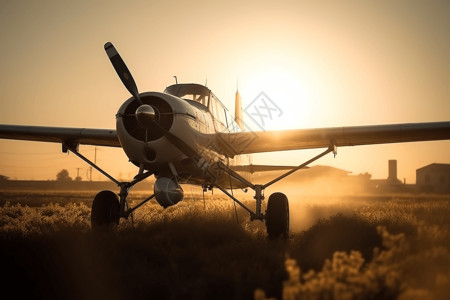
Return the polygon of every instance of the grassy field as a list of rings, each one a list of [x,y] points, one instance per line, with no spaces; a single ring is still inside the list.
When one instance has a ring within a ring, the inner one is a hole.
[[[90,206],[94,192],[36,192],[0,191],[0,247],[1,267],[5,280],[0,284],[3,294],[15,297],[84,299],[88,298],[135,299],[282,299],[450,299],[450,197],[398,195],[355,197],[291,197],[291,236],[287,242],[266,240],[264,223],[250,222],[247,213],[238,207],[237,215],[232,202],[221,195],[207,196],[205,207],[200,194],[187,195],[184,201],[165,210],[151,202],[135,212],[134,222],[126,221],[112,231],[90,231]],[[131,197],[131,206],[146,195],[136,194]],[[23,288],[14,288],[18,283]]]

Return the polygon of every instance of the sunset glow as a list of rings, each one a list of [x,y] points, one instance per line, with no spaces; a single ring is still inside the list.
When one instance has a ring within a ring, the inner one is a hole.
[[[331,1],[235,2],[150,3],[136,0],[133,4],[74,2],[65,1],[40,3],[15,1],[2,3],[0,13],[1,74],[0,87],[0,123],[97,128],[114,128],[117,109],[129,95],[117,78],[103,50],[105,41],[113,41],[126,61],[141,91],[160,91],[174,82],[174,74],[180,82],[208,83],[209,87],[232,112],[237,81],[244,108],[263,91],[280,109],[282,114],[264,126],[264,130],[443,121],[450,120],[449,41],[449,1],[398,1],[392,2]],[[399,177],[414,183],[416,169],[433,162],[450,163],[450,141],[379,146],[368,146],[339,149],[338,158],[327,157],[319,162],[356,173],[370,172],[376,178],[387,177],[387,159],[399,159]],[[74,178],[79,167],[84,175],[89,168],[74,156],[61,154],[61,145],[0,140],[0,174],[19,179],[54,179],[59,169],[66,168]],[[97,158],[115,176],[130,178],[137,172],[120,149],[100,149]],[[260,154],[255,156],[254,163],[299,164],[309,151],[293,151],[284,153]],[[93,147],[84,147],[87,156],[92,156]]]
[[[225,0],[135,0],[131,1],[83,0],[0,0],[0,250],[3,260],[0,299],[437,299],[450,298],[450,0]]]

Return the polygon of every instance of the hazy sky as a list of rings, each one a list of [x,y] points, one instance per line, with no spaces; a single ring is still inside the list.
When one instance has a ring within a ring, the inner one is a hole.
[[[182,82],[208,83],[208,87],[232,110],[237,80],[245,107],[263,90],[281,108],[283,115],[266,126],[265,130],[313,127],[322,127],[450,120],[450,1],[222,1],[0,1],[0,123],[98,128],[114,128],[117,109],[129,96],[112,67],[103,49],[104,42],[113,42],[128,65],[141,91],[160,91],[174,82],[173,74]],[[450,163],[450,141],[340,148],[336,159],[331,155],[315,163],[333,166],[356,173],[369,172],[376,178],[387,178],[387,159],[397,159],[399,178],[414,183],[416,169],[432,162]],[[87,165],[73,155],[61,154],[61,145],[40,143],[0,140],[0,174],[21,179],[52,179],[60,169],[67,168],[73,178],[80,167],[80,175],[85,178]],[[97,161],[115,176],[132,177],[137,170],[129,164],[120,149],[98,148]],[[293,151],[255,156],[254,163],[299,164],[318,151]],[[94,147],[81,147],[87,157],[94,158]]]

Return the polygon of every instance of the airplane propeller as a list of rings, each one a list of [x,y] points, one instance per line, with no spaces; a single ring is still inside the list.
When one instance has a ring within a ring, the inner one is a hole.
[[[129,70],[117,50],[111,42],[106,42],[104,48],[116,72],[124,85],[130,93],[138,102],[139,106],[134,114],[125,116],[126,117],[130,116],[136,119],[137,125],[145,130],[145,139],[147,142],[148,135],[148,131],[155,120],[155,112],[153,108],[149,105],[143,103],[140,97],[137,86]],[[137,130],[138,128],[134,129]]]
[[[188,157],[190,157],[195,163],[199,165],[204,163],[204,159],[189,145],[177,136],[171,133],[160,125],[158,121],[157,113],[153,107],[147,104],[144,104],[140,98],[137,86],[128,68],[116,49],[110,41],[104,44],[104,48],[114,68],[122,82],[134,98],[138,101],[139,105],[134,116],[136,119],[138,125],[145,130],[145,140],[147,143],[148,130],[157,130],[163,135],[176,147]]]
[[[104,48],[114,68],[122,82],[127,89],[130,93],[139,103],[141,105],[143,104],[140,98],[137,86],[128,68],[116,49],[110,41],[104,44]]]

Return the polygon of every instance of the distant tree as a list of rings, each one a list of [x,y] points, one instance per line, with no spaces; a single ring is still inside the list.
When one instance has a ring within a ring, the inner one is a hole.
[[[80,176],[76,176],[78,177],[75,177],[74,181],[82,181],[82,177]]]
[[[366,172],[363,174],[362,173],[358,175],[360,178],[363,178],[367,180],[370,180],[372,176],[370,173]]]
[[[9,180],[9,177],[8,176],[0,175],[0,181],[5,181]]]
[[[72,181],[72,179],[69,175],[69,173],[66,169],[62,169],[56,176],[56,180],[59,181]]]

